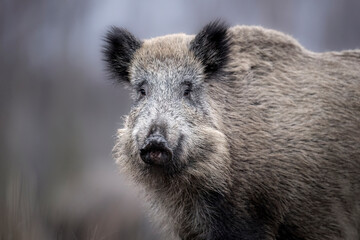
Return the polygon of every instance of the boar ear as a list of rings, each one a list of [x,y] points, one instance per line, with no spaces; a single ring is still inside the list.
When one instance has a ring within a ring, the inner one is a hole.
[[[218,20],[210,23],[205,26],[195,37],[190,44],[190,49],[194,54],[203,64],[205,68],[205,74],[209,75],[218,71],[221,67],[225,65],[230,51],[230,40],[228,34],[228,26],[223,22]]]
[[[130,83],[129,75],[129,71],[130,63],[136,50],[141,47],[142,42],[135,37],[129,32],[127,30],[118,28],[116,27],[112,27],[105,37],[105,44],[103,49],[104,59],[107,64],[108,69],[112,76],[116,78],[120,82]]]

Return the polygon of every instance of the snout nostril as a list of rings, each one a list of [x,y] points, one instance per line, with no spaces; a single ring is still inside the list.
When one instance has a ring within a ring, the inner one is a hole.
[[[148,164],[159,165],[163,165],[165,164],[172,159],[172,152],[170,148],[168,147],[167,142],[163,136],[159,134],[153,134],[155,135],[150,135],[145,141],[145,142],[143,146],[140,150],[140,156],[144,162]]]

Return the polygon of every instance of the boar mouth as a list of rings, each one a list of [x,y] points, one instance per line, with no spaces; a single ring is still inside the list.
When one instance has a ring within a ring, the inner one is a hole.
[[[143,146],[140,150],[140,156],[141,158],[146,164],[162,166],[169,163],[172,159],[172,154],[173,156],[171,149],[167,146],[167,142],[163,136],[161,135],[152,135],[147,138]]]

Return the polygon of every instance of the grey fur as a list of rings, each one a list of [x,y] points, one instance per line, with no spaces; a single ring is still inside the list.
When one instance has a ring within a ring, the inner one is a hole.
[[[259,27],[236,26],[228,29],[226,35],[230,42],[230,51],[226,65],[217,73],[209,76],[204,73],[205,66],[190,50],[191,42],[195,37],[182,34],[165,36],[144,41],[132,58],[129,70],[135,104],[125,122],[125,128],[119,129],[113,153],[120,170],[144,188],[147,200],[151,205],[154,217],[170,238],[197,239],[341,239],[360,240],[360,50],[337,52],[316,53],[306,50],[292,38],[284,34]],[[139,158],[139,149],[153,124],[163,124],[170,148],[177,148],[181,138],[181,150],[177,159],[165,169],[148,166]],[[183,96],[184,82],[192,83],[191,101]],[[139,88],[146,90],[146,96],[141,96]]]

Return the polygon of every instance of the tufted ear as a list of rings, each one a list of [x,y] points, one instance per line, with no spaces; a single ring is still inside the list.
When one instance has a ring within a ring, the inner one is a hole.
[[[222,67],[226,64],[230,50],[230,40],[228,34],[228,26],[224,23],[218,20],[210,23],[205,26],[195,37],[190,44],[190,49],[194,54],[203,64],[205,68],[205,74],[210,75],[218,71]]]
[[[120,82],[130,82],[129,75],[129,66],[135,51],[141,47],[142,42],[135,37],[129,32],[127,30],[115,27],[112,27],[105,37],[105,43],[103,51],[104,59],[108,66],[108,69],[113,76]]]

